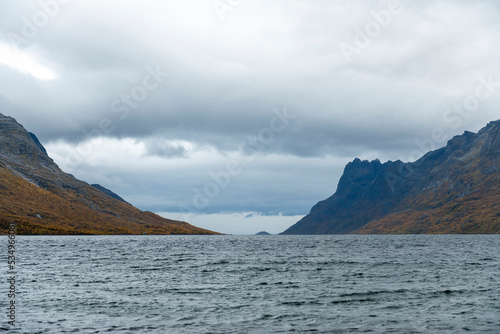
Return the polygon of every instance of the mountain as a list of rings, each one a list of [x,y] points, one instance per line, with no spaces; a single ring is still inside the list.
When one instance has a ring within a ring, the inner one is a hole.
[[[91,186],[114,198],[125,203],[129,204],[131,204],[125,201],[125,200],[115,193],[108,189],[98,184],[91,184]]]
[[[316,204],[307,216],[282,233],[285,234],[338,234],[359,233],[366,234],[377,233],[381,234],[456,233],[500,233],[500,121],[493,121],[477,133],[467,132],[448,141],[447,146],[428,153],[414,163],[404,163],[400,161],[382,163],[378,160],[369,162],[356,159],[347,165],[339,182],[336,193],[331,197]]]
[[[35,135],[26,131],[15,119],[0,114],[0,233],[6,233],[10,223],[15,222],[18,234],[179,234],[217,234],[210,231],[195,227],[185,222],[171,220],[163,218],[151,212],[144,212],[132,206],[111,191],[99,185],[92,186],[62,171],[48,155],[45,149]]]

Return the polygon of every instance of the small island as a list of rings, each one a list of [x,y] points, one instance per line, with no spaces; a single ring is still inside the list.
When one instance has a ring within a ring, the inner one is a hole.
[[[273,235],[265,231],[262,231],[255,234],[256,235]]]

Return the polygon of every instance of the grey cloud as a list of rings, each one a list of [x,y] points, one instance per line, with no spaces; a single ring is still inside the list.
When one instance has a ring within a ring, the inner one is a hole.
[[[202,31],[190,32],[191,43],[182,42],[169,28],[154,36],[147,26],[134,24],[142,20],[139,16],[128,16],[130,12],[115,12],[116,20],[109,20],[109,15],[103,15],[112,7],[103,6],[103,13],[77,12],[70,8],[62,13],[32,42],[58,63],[64,73],[65,86],[51,85],[52,95],[60,97],[57,105],[45,110],[49,104],[40,97],[27,107],[40,114],[65,113],[64,118],[45,120],[35,114],[33,122],[42,125],[40,137],[46,140],[62,138],[73,142],[87,138],[85,133],[99,127],[102,118],[112,118],[117,130],[105,135],[120,137],[147,137],[161,132],[169,140],[181,139],[209,144],[223,151],[238,149],[239,144],[266,126],[271,108],[285,105],[299,114],[303,124],[292,126],[293,137],[282,135],[270,150],[283,149],[283,154],[318,155],[337,152],[340,146],[358,145],[357,138],[364,141],[364,147],[390,150],[409,142],[407,137],[429,126],[425,119],[408,117],[417,110],[434,106],[427,101],[447,98],[445,88],[461,92],[468,89],[449,75],[457,72],[474,77],[480,62],[461,67],[462,52],[468,48],[463,38],[473,42],[477,36],[466,27],[457,26],[454,21],[467,16],[471,25],[481,20],[476,8],[450,15],[450,23],[444,25],[426,9],[440,8],[429,3],[421,6],[408,4],[407,10],[417,14],[415,21],[427,21],[442,33],[425,35],[415,33],[415,26],[405,26],[405,20],[413,15],[403,13],[392,22],[352,64],[347,65],[338,48],[336,38],[352,38],[356,27],[371,19],[369,11],[384,8],[386,2],[342,4],[347,12],[362,11],[351,20],[333,24],[330,18],[343,16],[331,5],[329,10],[320,10],[326,3],[320,2],[305,6],[304,15],[297,11],[297,4],[280,7],[284,15],[298,20],[285,32],[299,35],[289,53],[267,59],[261,57],[258,47],[269,42],[283,42],[271,39],[255,41],[255,54],[235,54],[225,42],[226,35],[212,36],[210,43],[202,42]],[[141,83],[145,74],[144,67],[158,64],[172,75],[123,121],[109,109],[112,101]],[[367,131],[360,131],[355,137],[351,119],[362,113],[375,114],[372,118],[391,119],[396,113],[398,118],[413,123],[402,131],[383,124],[373,131],[381,140],[363,140]],[[416,48],[400,52],[401,44],[413,41]],[[488,31],[496,37],[489,25],[476,27],[478,33]],[[386,76],[395,86],[394,93],[388,90]],[[482,55],[492,60],[497,49]],[[400,134],[404,136],[392,141],[383,138]],[[440,1],[441,6],[457,7],[448,1]],[[291,42],[292,35],[278,35]],[[429,86],[429,94],[421,94],[424,87]],[[326,61],[320,55],[335,56]],[[125,24],[125,18],[133,18],[129,24]],[[443,112],[439,110],[431,110],[434,114]],[[403,103],[411,99],[415,104]],[[325,110],[332,116],[324,117]],[[394,49],[386,48],[388,42]],[[442,64],[456,64],[447,67]]]
[[[179,145],[174,145],[166,142],[162,142],[160,138],[160,140],[150,141],[146,142],[146,155],[153,156],[163,157],[168,158],[187,158],[188,154],[186,150],[183,146]]]

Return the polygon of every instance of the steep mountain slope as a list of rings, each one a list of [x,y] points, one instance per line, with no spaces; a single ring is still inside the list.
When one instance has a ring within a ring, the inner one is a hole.
[[[357,159],[347,165],[339,182],[336,193],[329,198],[316,204],[308,215],[287,230],[282,234],[335,234],[358,233],[500,233],[500,120],[490,123],[478,133],[467,132],[450,140],[445,147],[428,153],[414,163],[390,162],[382,164],[377,160],[370,162]]]
[[[49,156],[34,134],[28,132],[12,118],[0,114],[0,233],[6,233],[9,223],[16,222],[18,234],[184,234],[215,234],[213,232],[195,227],[187,223],[165,219],[150,212],[143,212],[122,200],[115,194],[100,186],[94,187],[63,172],[59,168]]]
[[[97,189],[114,198],[126,203],[131,204],[125,201],[125,200],[115,193],[108,189],[98,184],[91,184],[91,186]]]

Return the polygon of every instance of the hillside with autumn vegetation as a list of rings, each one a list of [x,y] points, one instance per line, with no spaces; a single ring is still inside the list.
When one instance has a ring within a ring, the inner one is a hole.
[[[49,156],[34,134],[28,132],[12,118],[0,114],[0,233],[7,233],[9,223],[16,223],[17,234],[177,234],[217,234],[217,233],[199,228],[184,222],[165,219],[151,212],[144,212],[132,206],[110,191],[97,185],[92,186],[62,171]]]
[[[450,140],[445,147],[428,153],[413,163],[394,162],[390,161],[383,164],[377,160],[369,162],[356,159],[346,166],[335,194],[329,198],[316,204],[308,215],[287,230],[282,234],[344,234],[348,233],[373,234],[481,234],[500,233],[500,121],[493,121],[477,133],[467,132]]]

